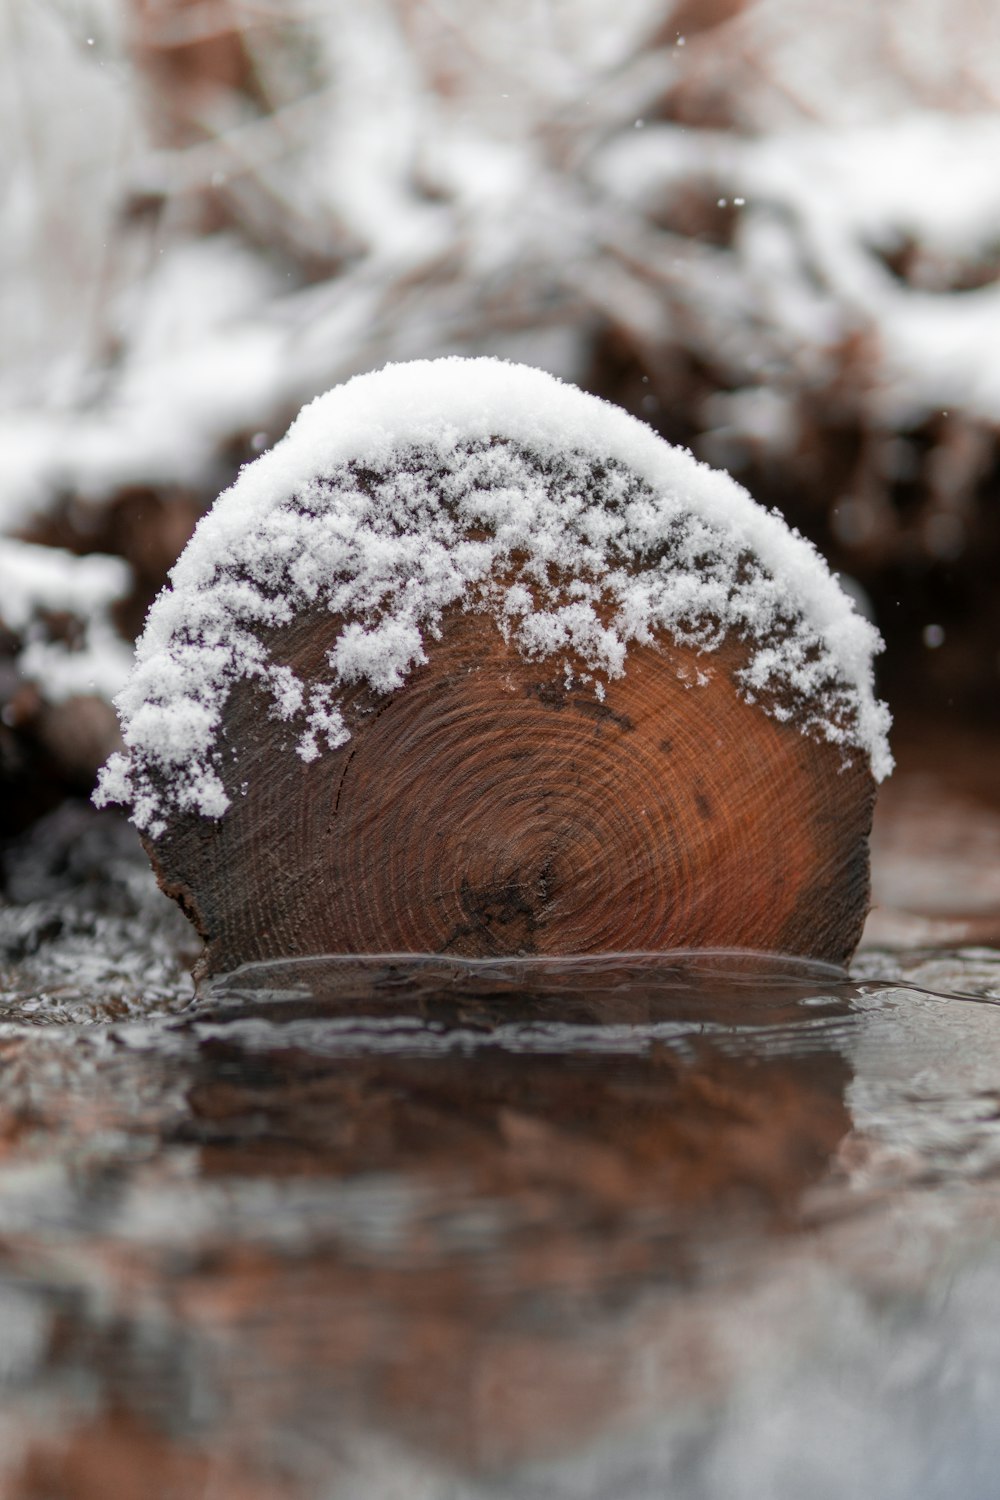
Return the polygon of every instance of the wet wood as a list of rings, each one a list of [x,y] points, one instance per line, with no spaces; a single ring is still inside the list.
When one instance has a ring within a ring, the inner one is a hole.
[[[420,668],[395,695],[347,692],[351,741],[308,766],[295,755],[293,729],[272,717],[268,698],[250,682],[236,685],[225,709],[226,774],[233,805],[219,822],[176,816],[150,852],[162,884],[194,920],[206,942],[202,973],[219,972],[256,959],[324,952],[421,952],[463,955],[592,953],[698,947],[747,947],[846,962],[856,946],[868,905],[868,843],[874,788],[868,767],[740,699],[732,676],[746,661],[738,641],[704,655],[668,644],[631,649],[625,677],[609,684],[603,703],[588,685],[567,687],[561,663],[525,661],[486,615],[453,613]],[[305,681],[323,681],[338,621],[320,610],[265,643]]]

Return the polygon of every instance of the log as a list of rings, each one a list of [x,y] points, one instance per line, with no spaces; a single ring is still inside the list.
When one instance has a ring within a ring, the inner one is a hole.
[[[856,945],[868,903],[867,841],[874,799],[871,772],[858,761],[844,772],[835,746],[805,744],[796,730],[768,718],[736,695],[728,652],[696,695],[677,675],[677,655],[640,647],[623,679],[610,685],[604,702],[565,687],[562,673],[522,659],[483,615],[450,615],[429,663],[397,694],[382,700],[360,689],[347,696],[352,739],[311,767],[290,754],[288,726],[270,719],[259,687],[233,694],[227,709],[227,733],[242,749],[239,774],[255,789],[209,827],[192,818],[179,819],[150,849],[164,888],[197,918],[213,971],[272,956],[332,952],[419,952],[464,955],[561,954],[724,946],[781,951],[843,962]],[[321,664],[330,638],[330,620],[312,615],[297,628],[287,658],[297,671]]]
[[[121,701],[127,757],[110,765],[102,797],[130,804],[163,888],[183,906],[206,942],[200,972],[217,973],[257,959],[325,952],[556,955],[731,947],[790,953],[844,964],[854,950],[868,906],[868,842],[876,778],[887,769],[883,711],[871,696],[870,665],[878,637],[842,597],[815,553],[729,481],[675,452],[623,414],[539,374],[489,361],[443,361],[363,377],[318,402],[263,465],[252,465],[196,535],[147,626],[135,678]],[[346,450],[335,417],[354,435]]]

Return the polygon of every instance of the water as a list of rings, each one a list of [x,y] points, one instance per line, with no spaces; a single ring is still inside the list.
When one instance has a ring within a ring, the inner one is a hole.
[[[868,947],[850,974],[794,961],[724,952],[552,963],[325,959],[249,967],[195,993],[185,974],[185,929],[156,894],[113,823],[45,830],[13,872],[18,902],[0,914],[0,1495],[15,1500],[204,1496],[217,1500],[756,1500],[995,1499],[1000,1451],[1000,948],[928,946]],[[80,869],[98,856],[105,878],[88,886]]]

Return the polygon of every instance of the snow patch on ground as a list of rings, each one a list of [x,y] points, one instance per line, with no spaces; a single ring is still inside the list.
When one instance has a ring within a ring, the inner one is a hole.
[[[126,679],[131,659],[130,651],[115,629],[109,614],[112,605],[127,594],[131,581],[130,567],[121,559],[96,554],[80,558],[63,550],[4,538],[0,543],[0,622],[22,642],[15,658],[20,675],[44,689],[48,702],[59,702],[78,695],[114,696]],[[44,617],[70,617],[77,624],[70,640],[54,639]]]

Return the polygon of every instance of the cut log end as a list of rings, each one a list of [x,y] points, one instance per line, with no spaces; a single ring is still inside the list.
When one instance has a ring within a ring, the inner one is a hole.
[[[867,761],[770,717],[738,694],[733,675],[745,662],[736,640],[709,654],[671,644],[631,647],[624,676],[609,683],[602,701],[591,684],[568,684],[562,663],[526,660],[486,614],[455,611],[401,691],[380,697],[366,688],[345,691],[340,701],[352,738],[308,765],[297,755],[290,726],[273,716],[267,694],[247,679],[235,685],[226,705],[224,728],[231,807],[220,820],[176,813],[149,851],[161,882],[192,917],[207,942],[200,971],[218,973],[252,960],[320,953],[422,952],[466,956],[583,954],[725,947],[798,954],[843,964],[857,945],[868,904],[868,844],[875,785]],[[283,637],[281,655],[304,681],[320,677],[334,627],[328,611],[301,616]]]
[[[164,884],[205,936],[204,973],[260,959],[322,953],[414,952],[460,956],[558,955],[742,947],[844,962],[856,946],[868,901],[867,844],[875,777],[889,769],[886,710],[873,699],[871,661],[880,639],[842,593],[816,552],[730,479],[703,466],[621,412],[540,372],[491,360],[451,360],[391,366],[349,382],[307,407],[280,446],[245,469],[196,532],[147,622],[132,678],[121,696],[126,753],[108,763],[98,796],[130,805]]]

